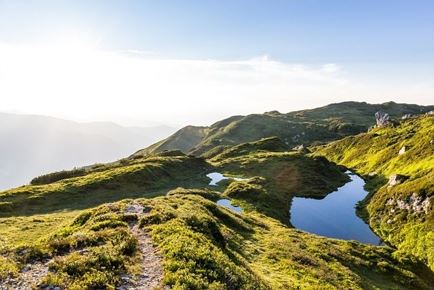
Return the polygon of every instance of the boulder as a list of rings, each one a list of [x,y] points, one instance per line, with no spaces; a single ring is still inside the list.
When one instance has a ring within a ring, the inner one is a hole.
[[[394,174],[389,177],[388,186],[390,187],[401,183],[407,179],[409,177],[407,177],[403,175],[398,174]]]
[[[384,127],[390,124],[390,118],[389,114],[381,111],[379,111],[375,113],[376,122],[376,126],[380,128]]]

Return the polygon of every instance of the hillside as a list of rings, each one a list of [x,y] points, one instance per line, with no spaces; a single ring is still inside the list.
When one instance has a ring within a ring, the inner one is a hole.
[[[277,138],[268,138],[226,149],[208,160],[172,151],[142,157],[137,155],[111,163],[91,166],[77,170],[57,172],[35,178],[32,185],[0,192],[0,282],[9,287],[16,288],[19,281],[20,285],[73,289],[112,289],[116,287],[131,289],[141,284],[149,288],[166,285],[176,289],[286,289],[290,288],[353,289],[428,289],[434,280],[434,274],[423,264],[404,253],[396,257],[393,248],[367,245],[358,242],[324,238],[292,228],[288,222],[289,207],[293,196],[310,196],[323,197],[348,180],[342,169],[324,158],[307,155],[300,151],[287,151],[283,142]],[[227,179],[211,187],[206,173],[217,171],[240,179]],[[229,198],[244,209],[241,213],[235,213],[215,203],[222,198]]]
[[[354,102],[343,102],[309,110],[296,111],[284,114],[274,111],[261,114],[254,114],[246,116],[234,116],[218,122],[208,127],[185,127],[166,139],[136,153],[141,154],[177,149],[199,156],[210,150],[224,150],[225,146],[230,146],[253,141],[266,137],[277,136],[290,148],[301,144],[308,145],[339,139],[346,136],[360,133],[365,131],[375,123],[374,114],[378,111],[386,111],[392,118],[399,119],[406,114],[420,114],[434,109],[434,106],[424,106],[405,104],[399,104],[392,102],[380,104],[373,104]]]
[[[33,115],[24,115],[0,113],[0,150],[1,154],[0,171],[0,190],[28,183],[34,176],[62,169],[68,169],[98,162],[107,162],[119,159],[136,150],[162,139],[173,133],[174,129],[165,126],[143,127],[124,127],[113,123],[105,122],[81,123],[50,117]]]
[[[367,186],[371,193],[361,206],[361,212],[374,230],[386,241],[398,248],[399,252],[410,253],[423,260],[434,270],[434,216],[433,211],[434,195],[434,117],[430,114],[402,121],[399,125],[373,129],[368,132],[355,136],[348,137],[317,149],[315,154],[325,156],[330,160],[343,165],[355,171],[367,180]]]

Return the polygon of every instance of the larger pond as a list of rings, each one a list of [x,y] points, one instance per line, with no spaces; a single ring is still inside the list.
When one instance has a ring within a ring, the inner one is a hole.
[[[336,191],[329,194],[324,199],[302,198],[294,198],[290,210],[291,224],[297,228],[316,234],[328,237],[349,240],[356,240],[365,243],[380,245],[381,241],[364,221],[356,215],[355,207],[358,201],[362,200],[368,193],[363,189],[365,182],[359,176],[349,173],[351,181],[347,183]]]

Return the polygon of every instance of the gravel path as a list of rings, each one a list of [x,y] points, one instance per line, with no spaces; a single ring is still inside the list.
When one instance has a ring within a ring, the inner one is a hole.
[[[141,273],[135,276],[129,275],[122,275],[123,284],[116,289],[120,290],[132,289],[139,290],[145,290],[154,289],[160,286],[163,279],[162,258],[157,249],[153,245],[150,236],[140,229],[136,221],[135,223],[130,223],[130,229],[132,233],[138,240],[138,247],[141,263]],[[133,213],[138,215],[138,218],[145,214],[143,206],[136,204],[132,204],[126,208],[126,213]]]
[[[1,282],[0,289],[3,290],[28,290],[33,289],[39,284],[43,277],[47,276],[48,270],[48,262],[44,263],[37,262],[39,263],[27,264],[20,272],[18,277],[14,278],[7,278],[5,281]],[[53,290],[60,290],[60,288],[53,288]]]
[[[124,274],[121,278],[123,283],[115,289],[122,290],[149,290],[157,288],[161,286],[163,278],[162,258],[158,251],[153,245],[150,236],[140,229],[137,222],[129,223],[130,230],[138,241],[138,251],[140,256],[141,266],[141,273],[137,275]],[[8,278],[4,281],[0,282],[0,290],[23,290],[40,289],[36,287],[48,273],[48,265],[50,261],[43,262],[45,263],[37,262],[33,264],[29,264],[24,267],[16,278]],[[144,207],[138,204],[132,204],[126,208],[126,213],[132,213],[137,215],[139,220],[144,214]],[[51,290],[61,290],[61,288],[51,286],[42,289]]]

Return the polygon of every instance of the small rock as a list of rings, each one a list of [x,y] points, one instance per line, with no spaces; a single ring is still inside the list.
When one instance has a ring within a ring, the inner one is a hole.
[[[138,204],[131,204],[126,208],[125,212],[128,213],[134,213],[138,214],[143,213],[143,211],[144,207]]]
[[[398,174],[394,174],[389,177],[388,185],[389,187],[402,183],[405,179],[406,181],[407,177],[403,175]]]
[[[391,198],[387,200],[386,205],[388,206],[392,206],[395,202],[393,198]]]
[[[293,150],[300,151],[298,152],[305,153],[310,153],[310,150],[306,148],[302,143],[301,145],[300,145],[293,147]]]
[[[400,118],[403,120],[405,120],[410,118],[413,116],[410,114],[405,114]]]
[[[399,153],[397,154],[401,155],[405,153],[406,151],[406,146],[403,146],[399,151]]]

